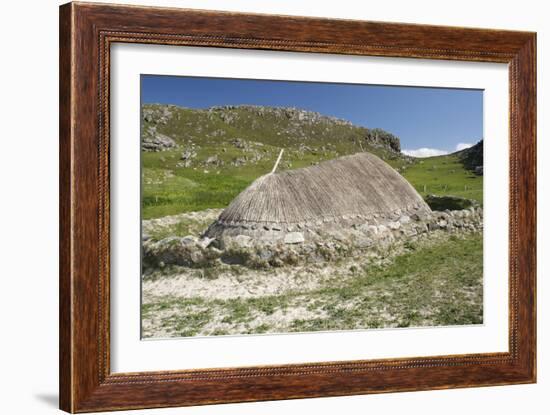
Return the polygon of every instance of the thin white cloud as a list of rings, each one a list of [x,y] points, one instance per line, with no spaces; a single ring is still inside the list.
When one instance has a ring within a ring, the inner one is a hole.
[[[420,158],[424,158],[428,157],[439,156],[449,154],[449,152],[448,151],[430,148],[420,148],[418,149],[411,150],[407,149],[403,149],[402,152],[403,153],[409,156]]]
[[[403,149],[402,153],[406,155],[418,158],[422,158],[438,156],[450,154],[452,151],[443,150],[432,148],[420,148],[418,149]],[[469,143],[458,143],[453,151],[454,152],[463,150],[471,147],[475,144]]]
[[[471,143],[458,143],[455,148],[455,151],[460,151],[471,147],[475,144]]]

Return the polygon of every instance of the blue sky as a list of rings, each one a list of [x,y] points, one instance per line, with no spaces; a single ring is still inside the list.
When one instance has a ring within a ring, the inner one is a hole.
[[[400,137],[402,149],[406,150],[412,155],[421,156],[443,154],[474,144],[483,137],[483,91],[445,88],[406,87],[328,83],[251,80],[212,78],[141,75],[141,95],[143,103],[164,103],[199,109],[217,105],[254,105],[296,107],[346,119],[357,125],[373,128],[382,128]]]

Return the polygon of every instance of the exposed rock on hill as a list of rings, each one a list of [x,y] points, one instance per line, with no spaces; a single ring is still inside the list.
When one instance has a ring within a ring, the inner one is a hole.
[[[155,126],[149,126],[142,134],[142,150],[147,151],[162,151],[170,149],[176,147],[176,142],[172,138],[160,133],[158,133]]]
[[[142,108],[142,116],[144,121],[148,123],[155,124],[167,124],[173,116],[173,110],[176,110],[178,107],[171,105],[144,105]]]
[[[400,141],[398,137],[379,128],[375,128],[367,131],[366,140],[375,146],[388,147],[397,153],[401,151]]]
[[[456,153],[463,164],[468,170],[470,170],[479,175],[483,175],[483,139],[479,142],[471,147]]]
[[[146,151],[160,151],[172,148],[171,144],[165,144],[167,137],[172,139],[175,145],[185,145],[192,141],[201,142],[208,140],[225,145],[233,145],[238,148],[245,149],[251,144],[300,149],[307,148],[311,152],[325,152],[335,148],[335,142],[354,146],[353,152],[379,150],[386,151],[389,155],[403,157],[400,153],[400,142],[398,137],[378,128],[372,129],[354,125],[350,121],[297,108],[257,106],[216,106],[206,109],[193,109],[161,104],[147,104],[142,106],[142,148]]]
[[[352,126],[351,122],[336,117],[326,116],[316,112],[308,111],[293,107],[278,107],[256,106],[244,105],[238,106],[229,105],[225,106],[217,106],[211,107],[207,110],[210,116],[218,116],[226,122],[230,123],[240,118],[240,114],[244,111],[262,117],[268,115],[283,119],[287,119],[296,122],[310,124],[320,124],[320,123]]]

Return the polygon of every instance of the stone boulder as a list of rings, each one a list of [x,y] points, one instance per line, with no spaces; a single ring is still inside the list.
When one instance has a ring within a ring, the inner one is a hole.
[[[305,240],[303,233],[299,232],[289,232],[291,233],[287,233],[284,237],[284,243],[287,244],[299,244],[304,242]]]

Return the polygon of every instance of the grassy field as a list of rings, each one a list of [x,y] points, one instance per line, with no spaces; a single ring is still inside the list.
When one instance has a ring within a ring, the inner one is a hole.
[[[144,337],[160,337],[338,330],[396,327],[407,327],[479,324],[483,322],[482,302],[482,270],[483,266],[482,235],[475,234],[427,243],[409,243],[403,252],[383,263],[378,264],[349,260],[323,266],[323,269],[302,271],[315,277],[315,284],[300,281],[300,275],[293,276],[294,285],[286,285],[275,294],[252,288],[265,283],[265,276],[234,267],[232,271],[241,288],[253,295],[242,295],[242,291],[232,293],[212,291],[217,283],[223,288],[228,281],[216,281],[223,273],[195,274],[178,282],[188,287],[207,277],[206,289],[197,291],[202,294],[188,297],[175,295],[146,295],[142,309]],[[160,293],[148,287],[148,282],[144,287],[144,292]],[[279,281],[274,276],[270,289]]]
[[[483,176],[479,176],[464,168],[456,155],[446,155],[415,160],[417,161],[413,164],[409,165],[402,173],[405,178],[409,181],[422,196],[429,194],[442,195],[452,195],[475,200],[483,205]]]
[[[225,152],[214,146],[204,145],[199,150],[195,160],[195,167],[177,167],[181,157],[181,151],[169,151],[154,153],[143,153],[143,218],[147,219],[180,213],[203,210],[207,208],[223,208],[256,178],[270,171],[279,152],[279,148],[265,145],[256,147],[263,159],[239,166],[230,165],[231,161],[246,154],[240,149],[227,147]],[[411,163],[407,163],[397,157],[391,158],[386,155],[386,161],[398,169],[420,194],[452,195],[483,201],[483,177],[475,175],[464,168],[456,156],[449,155],[416,160]],[[282,169],[303,167],[339,156],[340,152],[328,151],[317,154],[310,153],[304,154],[294,150],[286,150],[283,157]],[[222,165],[218,166],[209,166],[201,164],[215,153]]]

